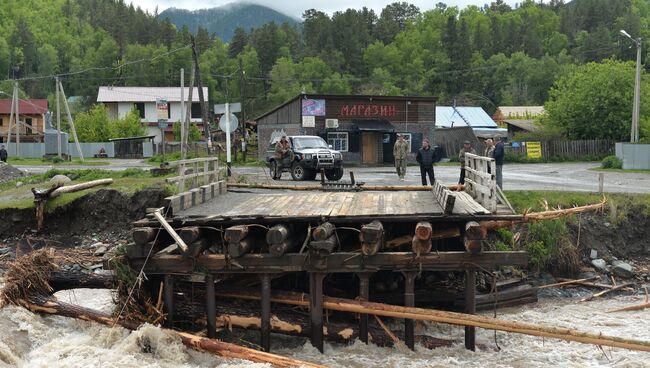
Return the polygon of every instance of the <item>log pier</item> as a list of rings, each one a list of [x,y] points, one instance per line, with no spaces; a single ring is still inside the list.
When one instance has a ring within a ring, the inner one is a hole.
[[[159,291],[152,285],[163,281],[165,290],[164,301],[168,327],[173,324],[175,311],[181,308],[173,291],[179,279],[205,283],[205,314],[209,337],[215,336],[216,328],[219,290],[242,281],[258,288],[260,297],[258,317],[261,349],[270,352],[272,293],[276,291],[301,291],[308,292],[309,334],[312,344],[322,352],[324,339],[324,290],[340,291],[366,301],[372,298],[373,279],[394,278],[402,294],[401,305],[414,308],[421,275],[439,272],[455,272],[465,276],[464,310],[472,315],[476,310],[476,272],[507,265],[525,265],[529,261],[525,252],[485,252],[482,246],[488,230],[480,222],[509,221],[521,220],[521,216],[510,212],[491,213],[468,196],[436,184],[431,191],[387,192],[334,192],[258,195],[218,214],[208,213],[201,209],[180,214],[165,220],[188,246],[186,251],[173,247],[173,236],[159,234],[160,220],[150,217],[134,222],[134,242],[127,247],[128,264],[135,270],[142,269],[151,281],[152,295]],[[369,343],[369,315],[358,315],[355,330],[363,342]],[[414,319],[405,319],[403,340],[413,350],[416,340]],[[465,344],[468,349],[475,349],[475,327],[467,327]],[[351,281],[335,287],[330,279],[345,279],[348,274]]]

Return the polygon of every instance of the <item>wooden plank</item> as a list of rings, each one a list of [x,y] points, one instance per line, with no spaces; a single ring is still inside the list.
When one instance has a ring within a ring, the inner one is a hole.
[[[237,265],[232,264],[224,255],[201,255],[194,259],[177,255],[157,255],[149,259],[144,267],[144,271],[149,274],[166,274],[178,272],[217,273],[276,273],[310,271],[317,270],[321,272],[352,272],[386,270],[424,270],[431,271],[476,270],[480,268],[489,268],[505,265],[525,265],[529,261],[526,252],[486,252],[472,255],[465,252],[441,252],[421,255],[416,260],[412,252],[381,252],[371,257],[358,257],[359,253],[346,253],[334,253],[321,259],[316,259],[305,254],[292,253],[277,257],[266,254],[247,254],[237,259]],[[144,259],[130,259],[133,267],[140,268],[144,264]]]
[[[176,232],[169,224],[165,219],[160,212],[160,210],[158,210],[153,213],[154,217],[158,220],[163,227],[172,237],[183,251],[186,252],[188,251],[188,247],[185,243]]]

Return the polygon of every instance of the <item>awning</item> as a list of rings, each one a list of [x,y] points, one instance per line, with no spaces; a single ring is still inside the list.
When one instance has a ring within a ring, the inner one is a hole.
[[[390,121],[384,120],[356,120],[352,122],[356,125],[358,130],[362,131],[383,132],[394,132],[396,127],[389,122]]]

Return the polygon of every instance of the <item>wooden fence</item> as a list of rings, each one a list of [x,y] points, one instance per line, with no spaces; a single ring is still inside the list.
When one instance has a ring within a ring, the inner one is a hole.
[[[179,172],[178,176],[166,179],[167,182],[177,182],[179,191],[184,193],[187,180],[191,179],[190,189],[197,188],[199,185],[199,179],[202,177],[203,185],[207,185],[218,180],[219,171],[218,158],[216,157],[205,157],[199,158],[174,161],[166,163],[165,167],[178,167]]]
[[[541,147],[542,159],[559,158],[579,159],[587,157],[600,158],[614,154],[615,142],[610,140],[577,140],[575,141],[541,141]],[[510,145],[506,147],[506,152],[527,156],[526,146],[526,142],[520,142],[520,146],[515,148]]]
[[[491,213],[495,213],[497,209],[497,194],[495,173],[496,173],[495,159],[467,153],[465,155],[465,168],[466,172],[465,185],[465,191],[471,195],[475,200]]]

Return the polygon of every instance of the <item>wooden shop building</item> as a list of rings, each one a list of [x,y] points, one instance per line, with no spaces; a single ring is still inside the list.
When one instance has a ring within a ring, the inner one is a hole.
[[[372,165],[393,163],[393,146],[399,133],[403,133],[410,145],[411,161],[415,159],[415,154],[420,147],[424,138],[432,140],[435,117],[436,97],[390,96],[346,95],[323,95],[301,94],[255,119],[258,131],[258,150],[260,159],[264,159],[265,152],[282,134],[293,135],[314,135],[321,136],[335,149],[341,151],[345,162]]]

